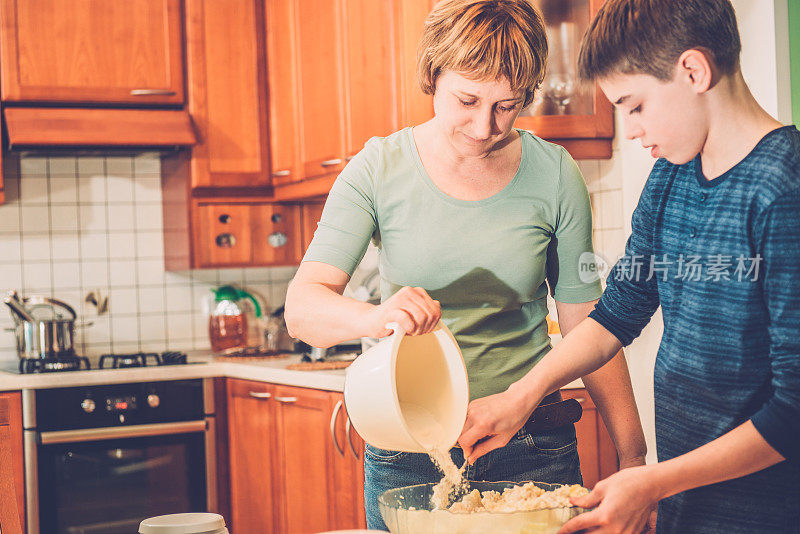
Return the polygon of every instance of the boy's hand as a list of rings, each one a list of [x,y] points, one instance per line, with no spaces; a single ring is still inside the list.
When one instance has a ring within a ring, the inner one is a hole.
[[[655,489],[648,479],[651,466],[641,466],[625,469],[599,482],[591,493],[583,497],[571,499],[573,505],[588,508],[596,508],[572,519],[559,530],[558,534],[569,534],[585,530],[594,534],[639,534],[650,531],[650,521],[655,519],[653,511],[658,499]]]
[[[510,440],[525,423],[535,407],[528,408],[523,399],[515,395],[508,390],[501,393],[474,400],[469,404],[465,424],[458,442],[464,452],[465,459],[471,464],[481,456],[508,443]]]

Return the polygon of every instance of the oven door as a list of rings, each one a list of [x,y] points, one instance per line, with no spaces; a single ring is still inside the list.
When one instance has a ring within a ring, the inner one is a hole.
[[[128,534],[138,531],[138,525],[144,518],[173,513],[207,511],[206,442],[207,421],[143,425],[115,428],[49,432],[41,432],[37,453],[38,477],[39,532],[65,534]]]

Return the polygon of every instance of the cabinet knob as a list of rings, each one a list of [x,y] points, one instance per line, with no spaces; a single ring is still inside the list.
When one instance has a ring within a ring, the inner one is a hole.
[[[177,93],[171,90],[153,89],[134,89],[130,91],[131,96],[175,96]]]
[[[274,232],[268,236],[267,240],[268,244],[274,248],[278,248],[284,246],[288,243],[288,238],[285,233],[279,232]]]
[[[218,217],[219,222],[223,224],[229,224],[232,218],[229,214],[223,214]]]
[[[326,167],[338,165],[342,163],[342,159],[338,158],[336,159],[332,159],[321,162],[320,164],[322,167]]]
[[[215,241],[216,246],[223,248],[232,248],[236,243],[236,239],[234,235],[230,233],[222,233],[216,236]]]

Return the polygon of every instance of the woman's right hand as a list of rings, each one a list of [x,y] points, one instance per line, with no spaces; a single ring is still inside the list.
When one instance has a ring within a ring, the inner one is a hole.
[[[389,335],[393,332],[385,327],[388,323],[397,322],[407,335],[418,335],[430,332],[434,329],[441,317],[441,307],[439,301],[432,299],[425,290],[419,287],[402,287],[402,288],[384,302],[374,307],[365,316],[365,329],[368,337],[381,338]]]

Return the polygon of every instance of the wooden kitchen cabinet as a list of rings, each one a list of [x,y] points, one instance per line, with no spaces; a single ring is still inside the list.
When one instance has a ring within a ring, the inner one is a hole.
[[[330,529],[333,510],[339,504],[333,499],[332,472],[335,451],[332,445],[330,428],[331,412],[328,392],[304,388],[276,386],[274,399],[276,404],[276,434],[278,446],[276,459],[280,467],[277,472],[277,489],[282,502],[278,532],[322,532]]]
[[[395,82],[397,66],[394,60],[395,52],[390,38],[394,21],[393,0],[344,0],[344,38],[346,109],[346,138],[345,155],[348,160],[361,150],[368,139],[374,136],[387,136],[399,128]]]
[[[348,426],[341,393],[233,379],[227,379],[229,454],[230,462],[231,534],[282,532],[318,532],[339,529],[365,528],[363,493],[363,440]]]
[[[268,8],[267,24],[270,91],[270,128],[273,156],[272,177],[277,199],[303,199],[327,194],[336,176],[350,158],[361,150],[369,137],[389,135],[405,125],[423,122],[433,115],[431,98],[419,92],[415,81],[416,47],[425,17],[433,4],[433,0],[332,0],[320,3],[278,0]]]
[[[336,509],[332,511],[331,528],[340,529],[366,528],[366,519],[364,497],[364,441],[357,433],[350,423],[344,403],[343,394],[339,393],[330,393],[330,399],[332,414],[332,429],[331,437],[334,442],[335,453],[332,467],[334,500],[337,504]]]
[[[25,498],[23,450],[23,438],[21,400],[20,392],[5,392],[0,394],[0,497],[0,530],[11,533],[17,532],[21,533],[25,531]]]
[[[400,119],[400,127],[413,126],[423,123],[432,118],[434,114],[432,96],[422,93],[417,78],[417,50],[424,26],[424,21],[438,0],[394,0],[394,8],[395,28],[397,37],[395,45],[398,59],[396,84],[399,97],[398,108]]]
[[[106,0],[1,0],[0,5],[0,76],[3,100],[17,102],[48,102],[146,105],[151,104],[182,104],[184,100],[182,17],[180,0],[139,0],[123,2],[110,2]]]
[[[615,447],[599,414],[596,407],[585,389],[565,389],[561,391],[563,399],[575,398],[580,402],[583,409],[582,419],[575,424],[578,442],[578,451],[584,483],[585,487],[592,488],[599,481],[618,471],[618,460]]]
[[[304,255],[314,236],[318,223],[321,218],[325,202],[323,199],[319,201],[314,201],[304,202],[302,205],[302,249]]]
[[[194,234],[194,266],[202,268],[215,267],[287,265],[299,264],[301,257],[301,233],[300,206],[295,204],[247,203],[227,203],[200,201],[194,206],[196,225]]]
[[[261,382],[228,379],[227,384],[227,407],[230,496],[230,516],[229,520],[231,532],[241,534],[278,532],[275,528],[278,508],[275,490],[277,442],[275,432],[276,424],[275,403],[270,401],[274,395],[274,386]]]
[[[532,105],[522,112],[514,126],[532,131],[538,136],[562,145],[568,150],[574,159],[609,159],[612,154],[612,140],[614,136],[613,108],[596,83],[585,87],[580,84],[577,77],[577,60],[582,37],[604,0],[533,0],[544,17],[549,47],[547,75]]]
[[[229,0],[222,2],[211,0],[186,0],[188,76],[188,107],[199,136],[199,141],[191,152],[191,186],[193,190],[224,194],[232,189],[251,195],[270,194],[269,157],[269,139],[267,119],[266,58],[264,27],[264,0]]]

